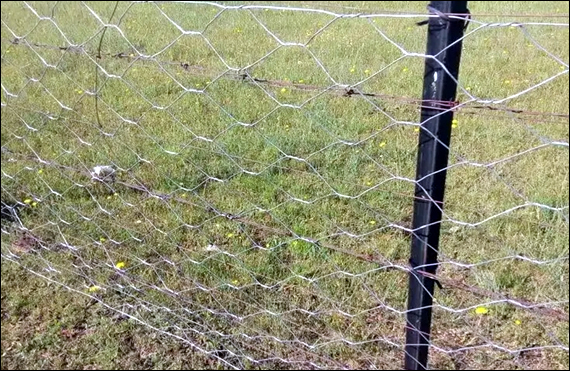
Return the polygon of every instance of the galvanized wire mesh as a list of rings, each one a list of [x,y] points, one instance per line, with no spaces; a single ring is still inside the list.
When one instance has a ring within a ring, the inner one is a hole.
[[[173,337],[213,360],[203,367],[252,368],[390,368],[402,364],[411,223],[423,64],[426,28],[415,24],[426,18],[425,12],[378,12],[306,6],[226,5],[205,2],[13,3],[2,4],[2,264],[18,264],[31,273],[92,299],[117,321],[128,319]],[[492,22],[474,12],[465,35],[457,103],[441,109],[455,111],[438,276],[443,288],[435,292],[431,363],[435,368],[564,366],[568,356],[568,22],[548,19]]]

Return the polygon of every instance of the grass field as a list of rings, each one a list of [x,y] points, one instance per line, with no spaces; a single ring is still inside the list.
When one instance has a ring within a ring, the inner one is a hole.
[[[407,53],[425,53],[427,28],[414,25],[422,17],[336,17],[330,14],[280,9],[227,9],[210,4],[101,2],[2,2],[1,52],[2,58],[2,203],[17,205],[19,220],[2,219],[2,369],[99,369],[260,368],[402,368],[410,236],[424,59]],[[465,104],[455,113],[438,270],[443,289],[435,291],[431,368],[568,369],[569,86],[568,82],[569,28],[544,23],[568,23],[569,2],[472,2],[468,3],[474,19],[467,32],[486,22],[502,22],[470,33],[464,40],[458,101]],[[271,2],[277,6],[321,9],[344,14],[425,13],[425,2]],[[98,164],[116,168],[116,180],[111,183],[92,181],[89,171]],[[542,23],[509,27],[510,22]],[[102,22],[118,25],[103,32]]]

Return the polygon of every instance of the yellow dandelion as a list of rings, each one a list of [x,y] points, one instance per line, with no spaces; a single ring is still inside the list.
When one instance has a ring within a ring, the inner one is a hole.
[[[109,195],[110,196],[105,197],[108,199],[111,199],[113,197]]]
[[[369,222],[370,225],[375,225],[376,223],[376,221],[374,220],[372,220],[370,221]]]
[[[302,79],[301,78],[298,82],[302,84],[303,82],[304,84],[304,80]]]
[[[383,141],[379,143],[379,147],[383,147],[386,146],[386,141]]]
[[[354,66],[350,69],[350,73],[355,73],[356,70]]]
[[[367,181],[366,184],[367,186],[371,186],[372,184],[372,182],[371,181]]]
[[[475,309],[475,313],[479,315],[483,315],[488,313],[489,312],[488,308],[484,307],[480,306],[482,307],[478,307]]]
[[[83,94],[83,91],[81,90],[77,90],[77,94]]]
[[[30,198],[26,199],[23,201],[24,203],[29,205],[30,204],[32,203],[32,199],[28,199]]]
[[[118,193],[114,193],[113,196],[117,197],[118,195]]]
[[[35,201],[31,203],[32,208],[33,207],[35,207],[39,204]]]
[[[407,66],[406,68],[405,66],[402,70],[402,72],[407,72],[408,70]]]
[[[228,233],[227,236],[229,238],[231,238],[235,236],[234,233]]]
[[[38,174],[42,174],[43,173],[43,169],[39,169],[38,172]]]
[[[467,86],[469,87],[466,87],[467,92],[468,91],[471,91],[471,87]]]
[[[363,72],[368,75],[368,73],[369,75],[371,71],[368,69],[367,69]]]
[[[124,261],[120,261],[116,263],[115,267],[118,269],[122,269],[126,267],[126,263]]]
[[[181,196],[181,197],[186,198],[187,196],[186,192],[185,194],[184,192]]]
[[[511,84],[511,81],[509,80],[505,80],[503,83],[506,85]]]
[[[452,122],[452,128],[457,128],[458,124],[458,120],[457,119],[453,119]]]
[[[89,287],[88,290],[89,292],[93,293],[97,292],[101,290],[101,287],[96,285]]]
[[[286,93],[287,91],[287,89],[285,88],[283,88],[279,91],[282,93]]]
[[[239,283],[240,282],[236,279],[235,278],[232,282],[233,285],[238,285]]]
[[[140,224],[143,222],[141,220],[137,220],[136,219],[135,224]]]
[[[514,322],[515,325],[520,326],[522,323],[522,321],[518,319],[517,318]]]
[[[102,243],[106,242],[106,238],[102,237],[101,238],[100,236],[99,241]]]
[[[419,127],[415,127],[417,128],[414,128],[414,132],[420,132],[420,128]]]

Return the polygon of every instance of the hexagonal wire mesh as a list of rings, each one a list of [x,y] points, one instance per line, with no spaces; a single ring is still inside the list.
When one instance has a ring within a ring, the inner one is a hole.
[[[374,2],[354,8],[344,4],[291,2],[277,6],[187,2],[3,2],[2,10],[2,265],[17,263],[31,273],[92,299],[117,321],[126,317],[187,345],[216,361],[206,367],[243,368],[394,368],[403,358],[412,210],[426,30],[414,24],[426,17],[423,3],[397,4],[389,11],[376,11]],[[438,368],[487,367],[568,367],[568,16],[537,14],[519,21],[496,21],[501,15],[474,3],[469,27],[463,39],[464,48],[453,128],[438,277],[444,288],[435,292],[431,366]]]

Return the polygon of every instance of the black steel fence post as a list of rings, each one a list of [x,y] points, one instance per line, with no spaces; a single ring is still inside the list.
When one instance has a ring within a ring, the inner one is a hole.
[[[410,273],[407,320],[405,368],[409,370],[427,370],[428,351],[429,347],[434,286],[435,280],[430,276],[435,274],[437,267],[437,258],[446,174],[448,160],[453,112],[449,110],[456,98],[457,83],[454,81],[458,76],[465,21],[449,15],[456,14],[468,14],[467,1],[430,1],[429,12],[437,17],[430,17],[428,24],[427,54],[436,58],[426,58],[424,75],[423,100],[421,115],[422,127],[419,138],[413,223],[414,233],[412,239],[410,264],[412,268]]]

